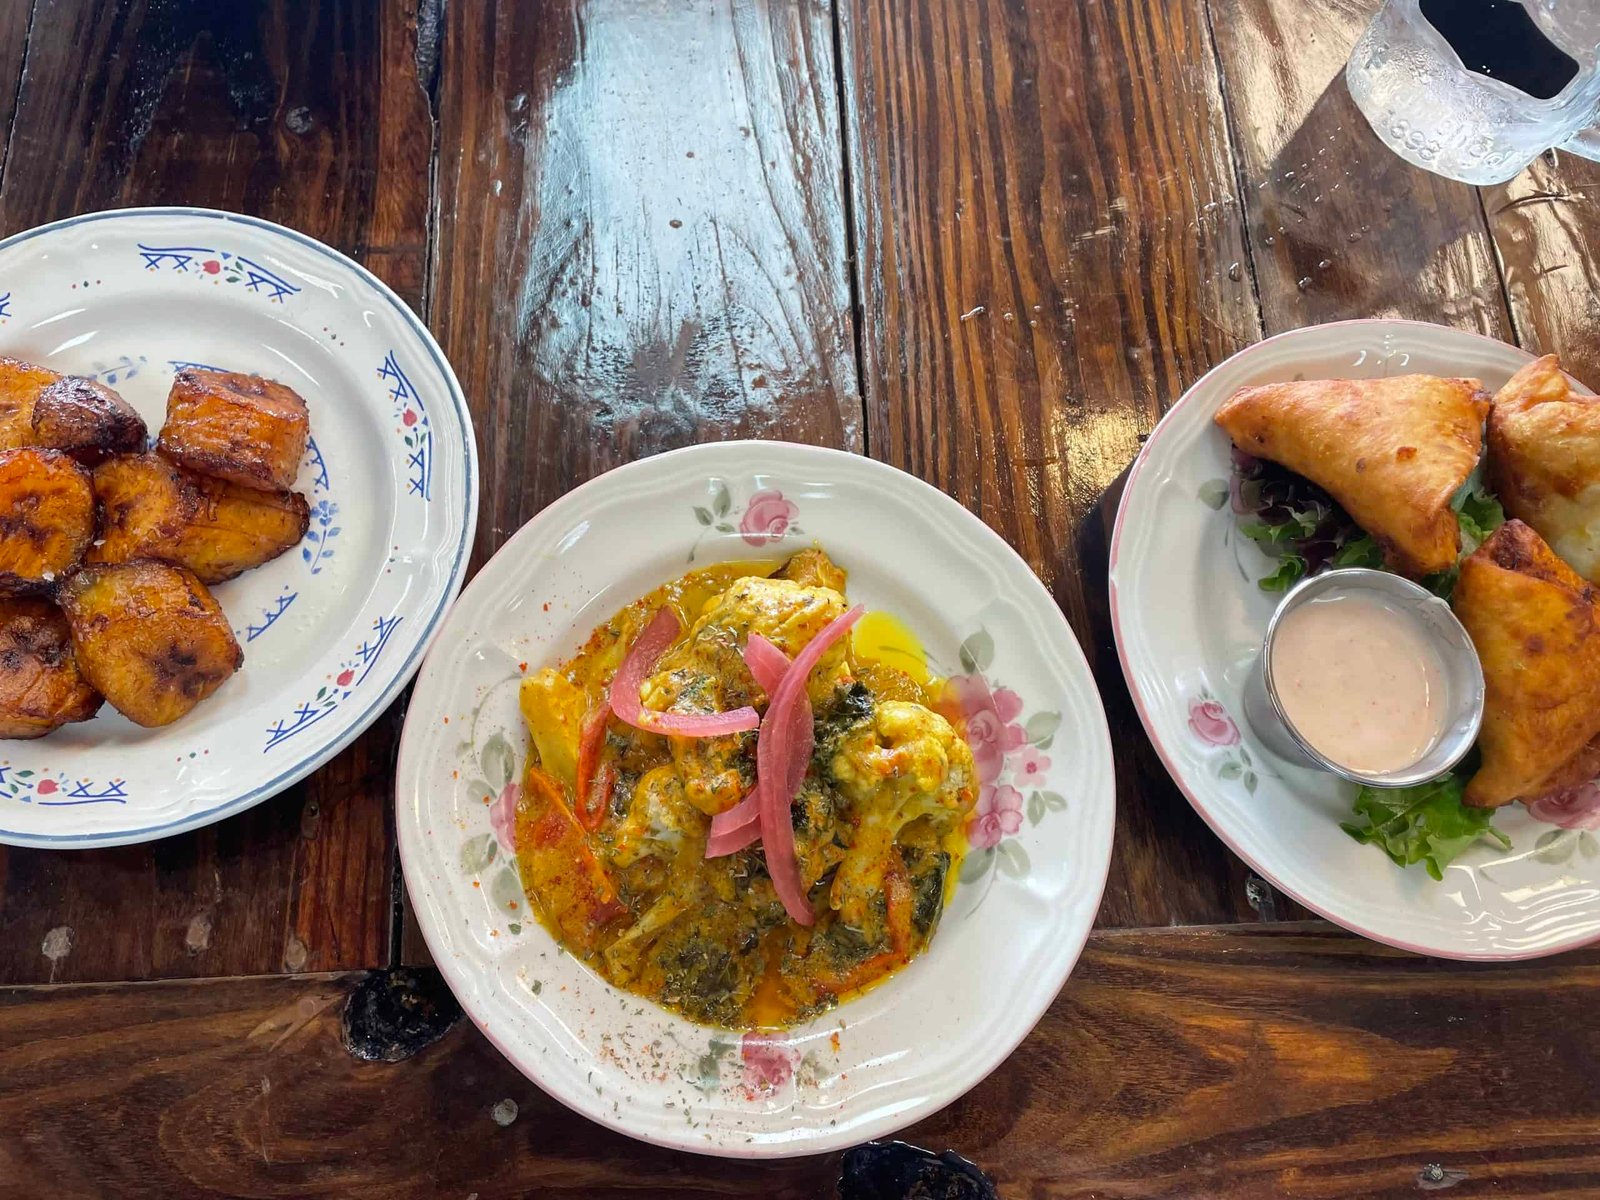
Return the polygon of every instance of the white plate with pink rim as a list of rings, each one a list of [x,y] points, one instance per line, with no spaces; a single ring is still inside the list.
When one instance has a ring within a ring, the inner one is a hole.
[[[1059,991],[1087,938],[1108,870],[1115,804],[1109,738],[1099,696],[1078,644],[1051,597],[1013,550],[957,502],[909,475],[861,456],[793,444],[741,442],[692,447],[628,465],[584,484],[522,527],[466,589],[424,665],[408,713],[398,766],[397,829],[405,879],[433,957],[467,1012],[514,1064],[552,1095],[589,1118],[655,1144],[728,1156],[773,1157],[821,1152],[885,1134],[936,1110],[979,1082],[1013,1050]],[[652,587],[707,562],[785,555],[817,543],[849,571],[851,599],[898,615],[924,642],[932,668],[948,676],[983,675],[996,700],[968,726],[984,787],[969,834],[976,848],[928,952],[880,987],[786,1034],[758,1038],[698,1026],[607,985],[530,920],[516,874],[509,825],[526,746],[515,699],[522,670],[555,663],[579,647],[595,624]]]
[[[1302,378],[1362,378],[1407,373],[1476,377],[1493,391],[1531,357],[1521,349],[1472,333],[1424,323],[1384,319],[1340,322],[1283,333],[1241,351],[1207,374],[1176,403],[1153,432],[1129,475],[1113,535],[1110,570],[1111,612],[1123,669],[1147,732],[1175,781],[1214,831],[1264,878],[1312,910],[1356,933],[1404,949],[1453,959],[1511,960],[1555,953],[1600,938],[1600,788],[1568,805],[1513,806],[1496,815],[1495,825],[1513,841],[1508,853],[1480,844],[1460,855],[1435,883],[1420,866],[1402,870],[1377,847],[1360,845],[1338,827],[1350,814],[1356,785],[1282,762],[1257,742],[1242,719],[1242,687],[1278,597],[1261,591],[1255,581],[1271,568],[1258,546],[1237,534],[1227,499],[1230,442],[1211,420],[1219,405],[1240,386]]]
[[[138,408],[155,437],[175,371],[191,364],[278,378],[305,396],[311,416],[311,442],[296,485],[311,505],[310,529],[302,544],[277,559],[213,589],[244,651],[244,666],[215,695],[169,727],[142,730],[111,710],[38,740],[0,742],[0,843],[66,848],[121,844],[168,836],[222,819],[279,792],[323,763],[370,724],[405,686],[464,576],[477,511],[477,463],[471,423],[458,383],[433,338],[406,305],[364,268],[311,238],[258,219],[209,210],[161,208],[97,212],[31,230],[0,241],[0,353],[101,380]]]

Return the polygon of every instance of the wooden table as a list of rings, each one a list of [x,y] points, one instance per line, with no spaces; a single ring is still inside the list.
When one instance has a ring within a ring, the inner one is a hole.
[[[1351,104],[1339,74],[1369,0],[96,0],[0,0],[0,234],[98,208],[175,202],[253,212],[308,232],[363,261],[424,315],[456,367],[473,408],[485,477],[475,562],[577,482],[626,460],[698,440],[757,435],[839,446],[894,463],[943,487],[1004,535],[1049,585],[1085,648],[1106,698],[1119,771],[1117,845],[1097,934],[1045,1021],[991,1079],[905,1136],[976,1160],[1008,1197],[1370,1197],[1449,1187],[1453,1196],[1600,1194],[1600,952],[1499,968],[1471,968],[1394,953],[1313,921],[1234,860],[1179,796],[1142,734],[1117,665],[1106,615],[1106,545],[1120,477],[1164,409],[1208,367],[1267,333],[1346,317],[1392,315],[1449,323],[1561,355],[1577,375],[1600,379],[1598,167],[1553,155],[1504,187],[1476,190],[1413,171],[1378,145]],[[407,910],[396,859],[390,783],[404,700],[310,780],[228,822],[152,845],[101,852],[0,851],[0,1197],[831,1197],[838,1157],[750,1166],[659,1151],[598,1129],[543,1096],[449,1010]]]

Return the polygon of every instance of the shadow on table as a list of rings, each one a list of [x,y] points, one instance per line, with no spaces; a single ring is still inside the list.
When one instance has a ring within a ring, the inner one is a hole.
[[[1079,525],[1075,537],[1092,642],[1085,647],[1107,715],[1117,779],[1117,828],[1111,868],[1096,926],[1106,928],[1308,919],[1310,914],[1274,890],[1229,851],[1182,795],[1157,754],[1140,719],[1117,654],[1110,611],[1109,580],[1110,540],[1131,464],[1107,488]]]

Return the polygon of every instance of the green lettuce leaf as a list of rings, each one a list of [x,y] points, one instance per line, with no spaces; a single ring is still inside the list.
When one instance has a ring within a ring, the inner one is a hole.
[[[1478,481],[1473,481],[1454,503],[1462,538],[1462,556],[1471,555],[1506,519],[1502,504]]]
[[[1460,564],[1480,546],[1506,519],[1503,508],[1497,498],[1487,491],[1475,475],[1453,502],[1452,507],[1456,508],[1461,539],[1461,551],[1456,564],[1445,571],[1423,578],[1422,584],[1443,599],[1450,600],[1459,575]]]
[[[1361,788],[1354,805],[1356,820],[1341,823],[1341,828],[1360,843],[1378,845],[1399,866],[1422,864],[1433,879],[1442,881],[1442,868],[1478,840],[1488,840],[1509,851],[1512,842],[1492,825],[1493,810],[1469,808],[1462,803],[1463,778],[1453,773],[1427,783],[1399,789]]]
[[[1374,538],[1369,535],[1364,534],[1340,548],[1331,560],[1331,565],[1336,568],[1360,567],[1374,569],[1382,569],[1384,565],[1383,551]]]
[[[1296,554],[1289,554],[1282,558],[1273,572],[1259,579],[1258,585],[1264,592],[1285,592],[1304,577],[1307,571],[1307,560]]]

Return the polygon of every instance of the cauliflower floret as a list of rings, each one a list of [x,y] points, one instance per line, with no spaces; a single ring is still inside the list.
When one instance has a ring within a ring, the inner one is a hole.
[[[831,763],[832,776],[847,797],[862,807],[883,809],[886,796],[895,810],[916,809],[901,824],[922,815],[961,813],[971,808],[975,770],[970,748],[944,717],[917,703],[891,700],[877,703],[872,719],[860,723],[840,740]]]
[[[849,926],[871,933],[879,925],[885,873],[894,859],[890,853],[902,829],[925,816],[943,831],[951,828],[971,811],[976,797],[976,773],[970,748],[947,720],[919,704],[901,701],[882,701],[872,715],[842,736],[829,765],[833,779],[853,809],[855,837],[835,876],[829,902]]]
[[[690,713],[724,712],[749,704],[765,703],[766,698],[754,682],[741,655],[750,633],[760,633],[793,658],[827,624],[846,610],[845,598],[831,588],[807,586],[785,579],[743,577],[709,602],[685,639],[667,652],[641,690],[642,703],[651,710]],[[752,784],[753,734],[707,738],[670,738],[672,754],[688,800],[703,812],[714,815],[740,802]],[[815,704],[829,696],[848,673],[843,639],[828,649],[808,679],[808,690]]]
[[[616,829],[610,859],[616,866],[626,868],[651,855],[670,863],[681,861],[687,853],[697,859],[704,846],[708,823],[704,815],[686,800],[680,780],[671,766],[660,766],[646,773],[635,788],[627,815]]]

